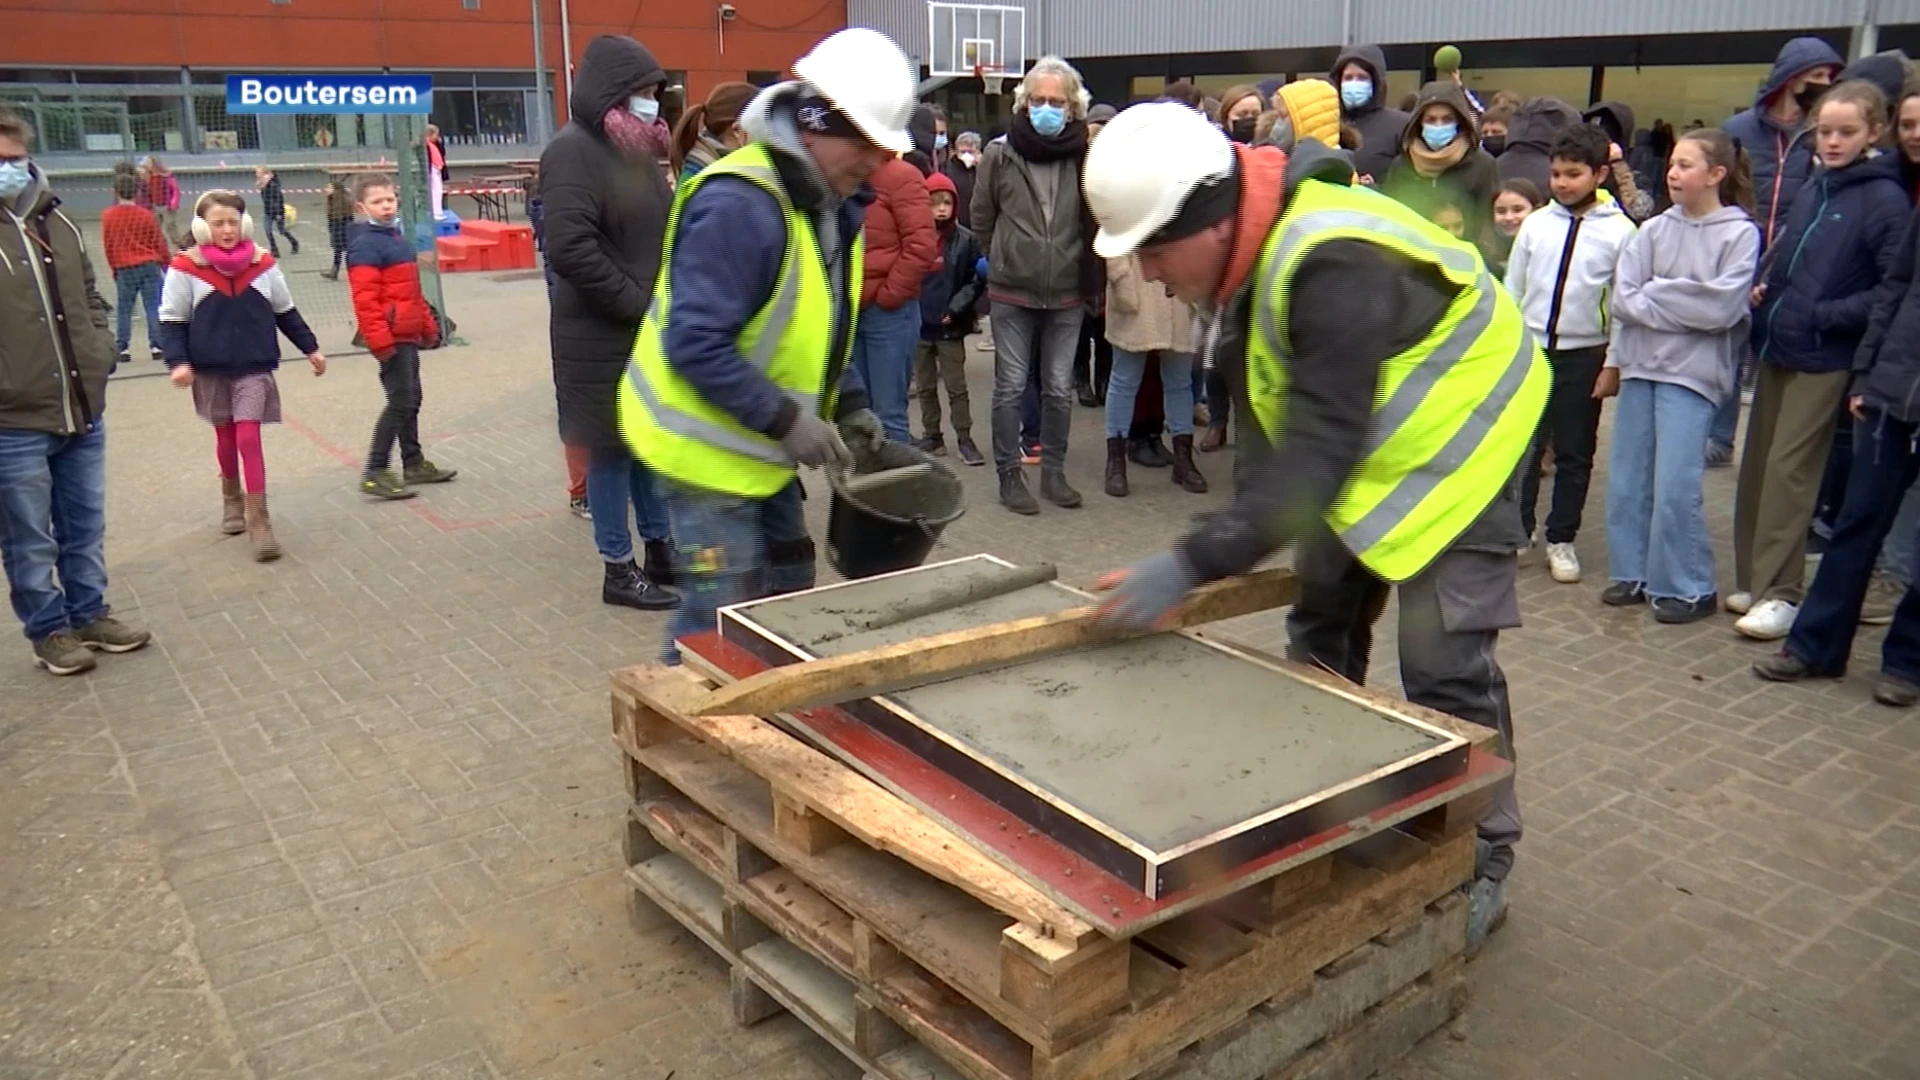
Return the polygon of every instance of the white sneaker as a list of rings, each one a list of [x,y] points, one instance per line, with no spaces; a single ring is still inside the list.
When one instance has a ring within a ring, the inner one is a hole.
[[[1554,581],[1565,584],[1578,583],[1581,579],[1581,567],[1575,546],[1571,543],[1549,543],[1547,547],[1547,560],[1550,574]]]
[[[1798,611],[1797,605],[1779,600],[1764,600],[1753,606],[1749,612],[1735,623],[1736,632],[1754,640],[1771,641],[1782,639],[1790,633]]]
[[[1751,609],[1753,602],[1752,594],[1748,592],[1736,592],[1728,594],[1725,598],[1723,606],[1728,613],[1745,616]]]

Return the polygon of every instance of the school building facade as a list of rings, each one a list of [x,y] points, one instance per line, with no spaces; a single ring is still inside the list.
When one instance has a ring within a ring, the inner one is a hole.
[[[1269,78],[1324,77],[1346,43],[1377,43],[1387,55],[1392,100],[1413,91],[1432,74],[1431,57],[1438,46],[1451,43],[1462,49],[1466,84],[1483,97],[1505,88],[1526,97],[1549,94],[1580,105],[1611,98],[1632,105],[1642,125],[1660,117],[1678,126],[1697,118],[1713,124],[1751,103],[1782,42],[1797,35],[1826,38],[1843,56],[1899,47],[1920,58],[1920,0],[1504,0],[1472,3],[1400,0],[987,0],[994,5],[1023,9],[1026,59],[1048,54],[1064,55],[1082,71],[1096,100],[1117,104],[1154,97],[1171,78],[1190,78],[1208,92]],[[924,0],[849,0],[849,21],[889,32],[914,56],[935,60]],[[933,92],[964,125],[993,129],[1012,98],[981,99],[981,80],[962,77]]]
[[[228,116],[225,107],[225,76],[248,73],[430,73],[435,83],[433,118],[456,157],[527,155],[543,134],[565,122],[567,74],[593,36],[626,33],[647,44],[669,74],[668,114],[723,80],[774,81],[816,41],[846,24],[845,0],[743,0],[637,4],[629,0],[176,0],[161,5],[96,0],[0,0],[0,103],[27,114],[40,134],[38,151],[47,155],[301,153],[320,158],[392,146],[391,126],[375,115]],[[542,74],[535,75],[535,11],[538,15]],[[552,124],[540,123],[543,103],[552,109]]]

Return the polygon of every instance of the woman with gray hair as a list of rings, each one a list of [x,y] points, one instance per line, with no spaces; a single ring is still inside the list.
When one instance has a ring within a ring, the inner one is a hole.
[[[1089,140],[1085,119],[1091,99],[1078,72],[1062,59],[1048,55],[1026,73],[1016,91],[1012,124],[1006,137],[989,145],[980,164],[971,204],[972,228],[988,258],[987,292],[992,302],[990,324],[996,352],[992,413],[993,449],[1001,502],[1018,514],[1037,514],[1040,508],[1021,471],[1020,404],[1033,362],[1039,363],[1043,402],[1040,495],[1063,509],[1081,506],[1082,496],[1068,484],[1064,471],[1074,387],[1073,362],[1085,307],[1098,303],[1104,286],[1100,262],[1089,249],[1094,231],[1081,195],[1082,164]]]

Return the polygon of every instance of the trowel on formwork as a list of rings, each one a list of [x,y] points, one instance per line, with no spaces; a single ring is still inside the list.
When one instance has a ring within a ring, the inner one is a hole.
[[[957,673],[1029,660],[1055,651],[1144,635],[1112,629],[1098,621],[1094,605],[1059,612],[943,633],[855,652],[773,668],[708,692],[695,715],[766,715],[876,695],[941,680]],[[1146,633],[1176,630],[1292,604],[1298,595],[1298,582],[1290,568],[1274,568],[1216,582],[1194,591],[1164,628]],[[950,607],[982,598],[976,593],[954,599]]]

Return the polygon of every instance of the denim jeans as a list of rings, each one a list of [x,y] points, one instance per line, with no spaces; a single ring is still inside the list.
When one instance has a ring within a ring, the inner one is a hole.
[[[889,440],[904,443],[912,441],[908,425],[908,401],[914,350],[919,342],[920,310],[917,302],[911,302],[894,311],[889,311],[875,304],[862,310],[858,321],[851,362],[866,386],[873,411],[878,417]]]
[[[596,547],[605,563],[623,563],[633,558],[633,547],[629,525],[629,505],[633,508],[642,540],[665,541],[670,535],[668,513],[655,476],[624,447],[594,447],[590,452],[586,474],[586,491]]]
[[[1629,378],[1622,381],[1615,410],[1606,505],[1610,579],[1644,584],[1650,596],[1692,601],[1715,594],[1715,564],[1704,511],[1703,487],[1704,455],[1715,406],[1695,391],[1677,384]]]
[[[663,486],[675,543],[675,565],[682,601],[670,619],[661,659],[672,665],[680,662],[675,640],[689,634],[716,629],[718,608],[759,598],[813,588],[816,578],[814,547],[807,532],[800,487],[797,479],[767,499],[754,499],[664,482]]]
[[[1020,466],[1020,405],[1034,362],[1038,361],[1042,394],[1041,439],[1043,468],[1062,469],[1065,463],[1074,391],[1073,368],[1076,341],[1083,325],[1083,311],[1078,307],[1058,309],[1033,309],[996,301],[991,312],[992,337],[996,346],[995,381],[992,410],[994,462],[997,470],[1004,473]]]
[[[1021,448],[1039,445],[1042,422],[1040,373],[1041,367],[1036,358],[1030,363],[1028,383],[1021,396]]]
[[[1105,409],[1106,434],[1109,438],[1126,437],[1132,428],[1136,400],[1145,374],[1149,355],[1116,347]],[[1175,437],[1192,434],[1193,396],[1193,354],[1162,350],[1157,352],[1162,388],[1162,397],[1167,428]]]
[[[1866,419],[1853,421],[1853,456],[1844,502],[1810,588],[1806,592],[1785,647],[1786,651],[1821,674],[1838,675],[1845,671],[1879,548],[1898,514],[1903,495],[1920,471],[1920,459],[1912,449],[1917,425],[1901,423],[1874,411]]]
[[[143,313],[148,344],[152,348],[159,348],[159,306],[164,266],[158,263],[148,263],[126,268],[114,274],[116,297],[116,349],[124,354],[131,344],[131,327],[135,304],[139,304]]]
[[[1920,531],[1920,483],[1909,486],[1901,501],[1899,511],[1883,545],[1877,569],[1887,576],[1904,584],[1911,584],[1916,578],[1916,533]]]
[[[14,429],[0,429],[0,559],[10,586],[10,601],[28,639],[37,642],[54,633],[87,625],[108,612],[104,597],[108,579],[103,554],[105,526],[105,435],[103,422],[96,420],[88,433],[72,437]]]

